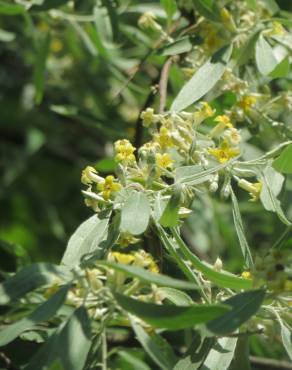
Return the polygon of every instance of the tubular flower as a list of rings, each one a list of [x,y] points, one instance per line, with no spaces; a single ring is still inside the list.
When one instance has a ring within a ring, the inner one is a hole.
[[[225,140],[221,143],[221,144],[219,148],[212,148],[208,150],[209,153],[217,159],[220,163],[224,163],[228,161],[234,157],[238,156],[240,153],[240,152],[239,148],[235,147],[231,147],[229,143]]]
[[[209,134],[210,139],[211,138],[219,136],[226,128],[232,128],[233,126],[231,122],[229,117],[226,115],[220,115],[215,118],[215,122],[217,122],[217,125],[213,128]]]
[[[146,110],[142,112],[140,116],[143,122],[143,124],[145,127],[149,127],[151,124],[156,123],[159,121],[159,116],[156,114],[154,114],[154,109],[152,108],[147,108]]]
[[[92,167],[91,166],[87,166],[82,172],[81,178],[81,182],[85,185],[89,185],[95,182],[99,183],[97,182],[103,181],[103,178],[97,175],[97,171]]]
[[[244,112],[248,112],[251,108],[253,106],[254,106],[257,100],[255,96],[247,95],[243,97],[242,100],[239,101],[238,104],[243,110]]]
[[[201,102],[200,105],[201,108],[196,112],[195,112],[193,116],[194,118],[194,122],[196,126],[206,119],[213,116],[215,114],[215,110],[206,102]]]
[[[252,274],[248,271],[244,271],[244,273],[243,271],[241,275],[242,277],[242,278],[251,280],[252,278]]]
[[[268,30],[265,32],[263,33],[267,36],[283,36],[285,34],[285,30],[283,26],[279,22],[275,21],[273,22],[272,23],[272,28]]]
[[[162,29],[162,27],[156,22],[156,18],[154,14],[150,12],[146,12],[139,18],[138,23],[139,27],[142,29],[149,29],[160,32]]]
[[[155,157],[157,166],[164,168],[168,168],[172,167],[174,161],[172,160],[170,155],[168,153],[164,153],[164,154],[157,153]]]
[[[248,181],[244,179],[240,179],[238,182],[238,186],[243,189],[249,192],[249,193],[251,197],[250,201],[254,202],[258,200],[262,189],[262,182],[260,181],[255,183],[251,183]]]
[[[230,128],[224,132],[224,139],[226,139],[231,146],[235,146],[239,144],[241,140],[241,137],[239,131],[235,128]]]
[[[112,194],[117,192],[121,189],[121,185],[117,182],[115,182],[114,176],[110,175],[108,176],[107,176],[103,182],[98,183],[98,188],[102,193],[103,198],[106,200],[108,200]]]
[[[166,127],[162,126],[160,129],[159,133],[156,137],[156,140],[159,144],[162,149],[168,148],[173,146],[174,144],[171,135],[170,136],[169,131]]]
[[[119,162],[129,163],[135,161],[135,155],[133,154],[135,150],[135,148],[128,140],[124,139],[125,140],[119,140],[114,144],[116,153],[115,159]]]
[[[131,254],[129,254],[117,252],[110,252],[108,257],[109,261],[111,261],[113,260],[119,263],[125,264],[127,265],[132,264],[133,261],[134,263],[135,257]]]
[[[146,268],[151,272],[155,273],[159,273],[159,269],[156,263],[151,255],[143,250],[140,250],[134,254],[135,258],[134,266],[135,265],[141,267]]]

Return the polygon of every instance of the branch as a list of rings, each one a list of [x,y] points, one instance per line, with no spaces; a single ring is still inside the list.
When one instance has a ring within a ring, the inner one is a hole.
[[[261,357],[251,356],[249,358],[251,363],[257,367],[258,369],[271,370],[292,370],[292,364],[288,362],[284,361],[280,361],[272,359],[265,358]]]
[[[165,63],[163,66],[159,83],[159,91],[160,97],[159,112],[160,114],[164,112],[166,102],[167,92],[168,79],[171,66],[174,60],[174,57],[170,57]]]

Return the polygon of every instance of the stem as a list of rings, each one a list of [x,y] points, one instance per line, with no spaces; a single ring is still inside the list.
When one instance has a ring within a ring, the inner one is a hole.
[[[167,92],[168,79],[171,66],[173,62],[173,57],[170,57],[165,63],[163,66],[159,83],[159,89],[160,99],[159,112],[161,115],[164,111],[166,102]]]
[[[106,329],[104,328],[102,335],[102,370],[107,370],[107,344],[106,333]]]
[[[252,364],[256,366],[258,369],[271,370],[292,370],[292,364],[291,364],[288,362],[284,361],[280,361],[272,359],[265,358],[261,357],[251,356],[249,358]]]

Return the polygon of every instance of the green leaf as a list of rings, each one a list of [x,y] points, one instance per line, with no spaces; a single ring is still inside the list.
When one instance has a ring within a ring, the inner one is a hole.
[[[257,41],[259,37],[261,32],[259,30],[255,30],[247,39],[244,45],[240,48],[237,58],[237,64],[240,66],[248,62],[248,60],[252,58],[254,54],[254,49]]]
[[[262,75],[266,76],[270,74],[276,67],[278,63],[278,62],[273,52],[273,50],[269,43],[266,41],[262,35],[260,35],[256,43],[255,52],[256,64],[259,71]]]
[[[70,285],[67,285],[63,287],[49,299],[38,307],[36,310],[26,317],[15,323],[6,327],[5,329],[0,332],[0,346],[3,346],[9,343],[19,336],[24,331],[32,329],[35,325],[41,322],[49,320],[53,316],[55,315],[58,310],[64,302],[66,298]]]
[[[177,55],[188,52],[192,49],[192,44],[189,37],[185,36],[170,43],[166,45],[159,50],[161,54],[161,55],[166,56]]]
[[[115,10],[110,1],[105,1],[99,0],[95,3],[97,4],[94,8],[95,26],[101,41],[104,47],[111,46],[115,37],[117,33],[117,29],[116,25],[118,24],[118,18],[116,15]]]
[[[286,217],[281,207],[280,202],[277,197],[281,190],[284,181],[284,177],[279,173],[269,166],[267,166],[262,173],[262,189],[260,195],[260,199],[265,209],[276,213],[281,221],[288,226],[291,225],[290,221]]]
[[[23,6],[18,4],[14,4],[10,2],[2,1],[0,1],[0,14],[9,15],[13,15],[22,14],[26,12],[26,10]]]
[[[226,46],[221,48],[217,53],[202,66],[199,69],[189,81],[183,87],[173,102],[170,110],[178,112],[186,108],[190,105],[197,101],[201,98],[212,89],[222,76],[229,60],[232,52],[232,46]]]
[[[25,267],[7,280],[0,284],[0,305],[8,304],[20,298],[29,292],[35,289],[45,285],[51,284],[54,280],[59,279],[66,281],[70,280],[72,277],[71,273],[63,267],[51,264],[45,263],[38,263],[40,264],[35,264]]]
[[[164,9],[167,15],[168,20],[171,21],[171,20],[177,9],[176,2],[175,0],[160,0],[160,2]]]
[[[208,19],[216,22],[220,21],[220,12],[216,4],[216,1],[214,0],[194,0],[193,2],[198,12],[203,16]]]
[[[266,8],[267,9],[271,12],[272,15],[278,12],[280,9],[276,1],[274,0],[263,0],[263,4]]]
[[[237,199],[232,189],[231,188],[232,209],[233,219],[236,231],[239,241],[243,257],[244,257],[244,261],[246,265],[250,270],[254,265],[252,255],[247,241],[245,235],[244,228],[242,220],[238,203]]]
[[[42,102],[44,91],[45,81],[46,63],[49,52],[51,37],[50,33],[48,32],[40,39],[38,47],[36,51],[36,59],[34,65],[33,79],[35,88],[35,100],[36,104],[40,104]]]
[[[126,296],[118,293],[115,293],[114,295],[119,305],[125,310],[139,317],[151,325],[158,328],[163,328],[171,330],[178,330],[194,326],[195,325],[205,323],[221,315],[229,309],[225,306],[221,305],[200,305],[186,306],[164,305],[159,305],[151,303],[146,303]]]
[[[151,211],[148,199],[146,195],[141,192],[133,191],[126,200],[121,212],[121,222],[120,229],[124,232],[128,232],[133,235],[138,235],[143,233],[147,229],[150,217],[150,211]]]
[[[193,304],[194,303],[190,296],[180,290],[168,287],[164,287],[162,288],[157,288],[157,293],[165,299],[167,299],[174,304],[180,306],[188,306]]]
[[[135,320],[135,319],[130,317],[131,324],[136,336],[138,340],[141,344],[145,351],[151,358],[161,369],[166,370],[172,369],[174,365],[175,361],[173,361],[173,356],[169,356],[168,352],[171,352],[171,348],[167,351],[167,355],[165,354],[165,350],[161,348],[160,341],[155,340],[158,335],[156,334],[149,335]]]
[[[281,336],[283,344],[290,359],[292,362],[292,334],[290,330],[281,322],[280,321],[281,327]]]
[[[88,254],[98,252],[100,259],[102,256],[102,250],[101,243],[106,239],[108,231],[108,226],[110,215],[98,214],[100,215],[94,215],[92,216],[81,224],[70,238],[63,257],[61,262],[68,266],[74,266],[80,264],[82,257]]]
[[[212,332],[219,335],[222,335],[233,332],[254,315],[259,309],[265,297],[265,290],[253,290],[241,293],[240,293],[224,301],[223,304],[232,306],[232,310],[213,320],[207,324],[207,328]]]
[[[116,270],[124,273],[129,276],[137,278],[141,281],[151,284],[151,283],[156,284],[160,286],[172,287],[173,288],[188,290],[195,290],[199,288],[193,283],[172,278],[168,276],[161,274],[152,273],[140,267],[131,265],[120,264],[111,262],[101,261],[97,261],[98,264],[104,266],[112,268]]]
[[[237,338],[233,338],[226,337],[224,338],[219,338],[209,353],[204,362],[200,368],[202,370],[225,370],[229,369],[229,367],[233,358],[235,349],[236,348]]]
[[[151,369],[145,362],[141,360],[136,356],[129,351],[118,350],[117,355],[123,360],[123,364],[121,364],[121,368],[123,368],[124,363],[126,368],[128,370],[151,370]]]
[[[165,227],[176,227],[179,221],[179,210],[180,206],[181,196],[182,189],[180,185],[177,185],[174,189],[173,193],[166,206],[159,221],[160,224]]]
[[[32,6],[30,9],[30,11],[47,11],[51,9],[59,7],[69,2],[69,0],[44,0],[42,4],[38,5],[37,4]]]
[[[24,369],[27,370],[33,370],[46,368],[53,365],[57,361],[59,360],[65,370],[80,370],[84,369],[86,360],[91,344],[91,334],[90,323],[86,309],[82,306],[75,311],[67,322],[60,327],[39,350]]]
[[[201,333],[195,332],[192,342],[187,351],[181,359],[175,364],[174,370],[195,370],[199,369],[204,362],[206,358],[212,347],[215,340],[211,337],[207,337]]]
[[[275,78],[285,78],[289,76],[290,68],[289,56],[286,56],[281,62],[277,64],[273,71],[269,73],[269,76]]]
[[[1,29],[0,30],[0,41],[3,42],[10,42],[14,40],[16,35],[14,34],[16,33],[9,32],[5,30]]]
[[[239,336],[237,342],[234,356],[230,370],[251,370],[250,362],[249,357],[249,337],[247,336]]]
[[[172,233],[175,239],[177,244],[184,255],[192,264],[194,268],[202,272],[204,276],[218,286],[223,288],[238,289],[250,289],[252,286],[252,281],[238,277],[225,271],[217,271],[210,265],[205,262],[201,261],[197,256],[193,254],[185,244],[175,229],[172,229]],[[160,233],[163,237],[162,241],[168,239],[171,244],[171,242],[164,230],[160,227]]]
[[[279,157],[273,161],[273,167],[279,172],[286,174],[292,174],[292,144],[291,144],[285,148],[281,153]]]

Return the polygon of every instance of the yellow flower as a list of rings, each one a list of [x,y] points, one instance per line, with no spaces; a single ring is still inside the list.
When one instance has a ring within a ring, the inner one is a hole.
[[[121,233],[119,238],[118,240],[118,244],[122,247],[127,247],[129,245],[134,244],[139,242],[140,240],[129,233],[127,232],[123,232],[125,233]]]
[[[135,259],[134,265],[144,268],[146,268],[150,271],[154,273],[159,273],[159,269],[158,266],[151,255],[143,250],[140,250],[134,254],[135,258]]]
[[[115,180],[113,176],[111,175],[110,175],[106,177],[104,181],[99,183],[98,185],[98,189],[102,192],[102,195],[105,200],[107,200],[110,198],[111,194],[117,192],[121,189],[121,185],[118,183],[113,180]]]
[[[197,126],[203,121],[208,118],[211,117],[215,114],[215,110],[206,102],[200,102],[200,108],[197,112],[193,113],[194,124]]]
[[[158,121],[158,115],[154,114],[154,112],[153,108],[147,108],[146,110],[142,112],[140,116],[143,122],[143,124],[145,127],[149,127],[151,124],[159,122]]]
[[[225,140],[221,143],[221,144],[219,148],[211,148],[207,151],[216,158],[220,163],[224,163],[228,161],[234,157],[238,156],[240,153],[240,152],[239,148],[233,147],[231,147],[229,143]]]
[[[244,271],[244,273],[243,271],[241,275],[242,277],[242,278],[251,280],[252,278],[252,274],[248,271]]]
[[[233,126],[231,122],[229,117],[226,115],[220,115],[215,118],[215,122],[218,122],[218,124],[213,128],[209,134],[209,138],[210,136],[212,138],[218,136],[227,128],[232,128]]]
[[[128,140],[124,139],[125,140],[119,140],[114,144],[116,153],[115,159],[119,162],[129,163],[130,162],[134,162],[135,160],[135,155],[133,154],[135,150],[135,148]]]
[[[235,128],[230,128],[224,132],[224,139],[225,139],[229,142],[231,146],[235,146],[239,144],[241,140],[241,137],[239,131]]]
[[[63,44],[61,40],[57,38],[53,38],[50,45],[50,50],[55,53],[56,53],[60,52],[63,48]]]
[[[117,252],[111,252],[109,255],[109,260],[113,259],[117,262],[119,263],[128,265],[132,263],[135,259],[135,258],[132,254],[128,254]]]
[[[238,104],[245,112],[248,112],[252,106],[254,106],[256,102],[256,97],[249,95],[247,95],[243,97],[242,100],[239,101]]]
[[[231,14],[226,8],[222,8],[220,12],[221,19],[225,27],[231,31],[236,31],[236,26],[234,22],[234,20]]]
[[[263,32],[266,36],[283,36],[285,34],[285,30],[281,24],[280,22],[275,21],[273,22],[272,23],[272,28],[269,29]]]
[[[151,12],[146,12],[139,18],[138,23],[139,27],[143,29],[149,29],[160,32],[162,29],[162,27],[156,22],[156,18],[154,14]]]
[[[156,137],[156,140],[159,144],[162,149],[171,147],[174,145],[173,140],[170,134],[168,129],[166,127],[162,126],[160,129],[159,133]]]
[[[87,166],[82,172],[81,178],[81,182],[85,185],[89,185],[93,183],[94,182],[98,182],[103,181],[103,178],[97,175],[97,171],[92,167],[91,166]]]
[[[168,153],[164,153],[164,154],[157,153],[155,157],[157,166],[164,168],[168,168],[172,167],[174,161],[173,161]]]
[[[238,182],[238,186],[243,189],[249,192],[249,194],[251,197],[250,201],[254,202],[258,200],[262,189],[262,182],[260,181],[255,183],[251,183],[248,181],[244,179],[240,179]]]

